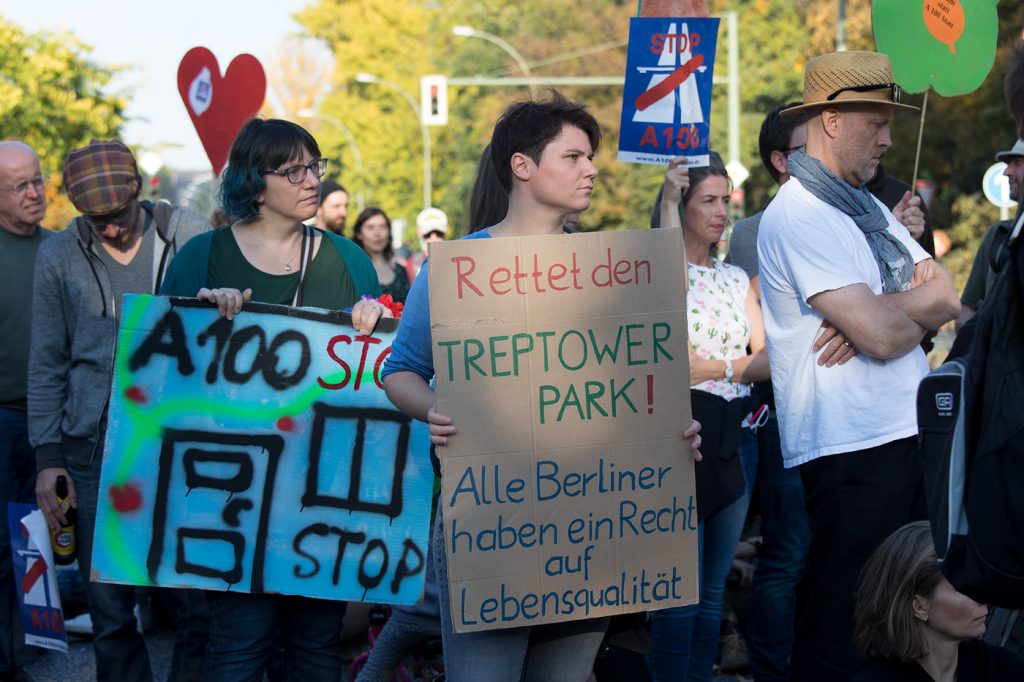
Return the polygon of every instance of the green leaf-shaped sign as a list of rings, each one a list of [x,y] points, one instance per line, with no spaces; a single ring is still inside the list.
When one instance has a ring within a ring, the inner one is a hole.
[[[997,0],[874,0],[872,4],[872,24],[877,49],[890,57],[897,82],[908,92],[922,92],[930,86],[943,96],[962,95],[976,90],[986,78],[994,63],[998,33]]]

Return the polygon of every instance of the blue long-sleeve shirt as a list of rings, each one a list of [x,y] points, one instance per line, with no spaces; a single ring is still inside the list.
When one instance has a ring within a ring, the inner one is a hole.
[[[406,301],[397,335],[392,345],[392,352],[387,358],[381,372],[382,379],[398,371],[410,371],[416,373],[429,383],[434,377],[432,350],[428,272],[427,262],[425,260],[419,274],[415,280]],[[466,236],[464,239],[491,238],[488,230],[482,230]]]

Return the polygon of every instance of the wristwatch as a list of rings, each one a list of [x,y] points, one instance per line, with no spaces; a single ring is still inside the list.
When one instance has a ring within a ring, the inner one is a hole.
[[[734,371],[732,361],[729,359],[725,359],[725,368],[724,381],[728,382],[732,382]]]

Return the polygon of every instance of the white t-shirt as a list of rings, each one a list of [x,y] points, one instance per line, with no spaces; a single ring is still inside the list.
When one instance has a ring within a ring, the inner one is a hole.
[[[882,294],[880,271],[865,237],[851,218],[810,194],[794,177],[782,187],[763,214],[758,239],[762,303],[785,465],[790,468],[823,456],[866,449],[917,434],[916,393],[919,381],[930,369],[920,346],[897,358],[883,361],[858,353],[843,366],[819,367],[812,349],[824,316],[806,302],[816,294],[862,282],[876,294]],[[885,206],[876,200],[889,222],[888,230],[905,244],[915,263],[929,257]]]

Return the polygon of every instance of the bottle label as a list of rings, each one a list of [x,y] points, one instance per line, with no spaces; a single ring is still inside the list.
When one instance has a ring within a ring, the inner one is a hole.
[[[53,547],[56,552],[62,554],[69,554],[73,552],[74,538],[74,533],[69,530],[62,529],[55,532],[53,536]]]

